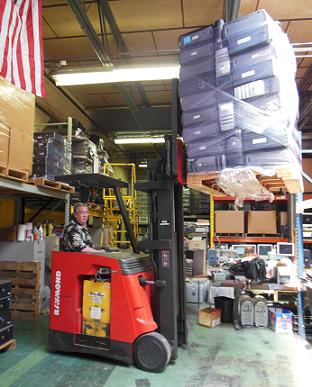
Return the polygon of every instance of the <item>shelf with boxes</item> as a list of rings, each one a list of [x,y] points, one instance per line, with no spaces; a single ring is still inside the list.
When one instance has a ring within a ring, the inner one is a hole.
[[[252,211],[246,211],[240,210],[236,211],[222,210],[215,210],[215,236],[220,238],[225,237],[231,237],[238,236],[241,238],[264,238],[286,239],[285,234],[287,233],[288,221],[288,215],[287,211],[282,211],[270,210],[264,211],[260,210]]]

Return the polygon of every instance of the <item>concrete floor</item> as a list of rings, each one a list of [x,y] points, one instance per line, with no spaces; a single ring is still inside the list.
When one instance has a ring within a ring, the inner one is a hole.
[[[169,364],[166,370],[160,374],[152,374],[141,371],[132,366],[126,366],[94,357],[56,353],[48,353],[46,348],[48,323],[47,318],[41,318],[39,322],[24,322],[20,321],[15,323],[15,337],[17,341],[17,349],[0,353],[0,387],[15,386],[56,386],[63,387],[96,386],[115,387],[133,386],[138,387],[157,386],[183,386],[192,387],[207,386],[230,387],[243,386],[249,387],[260,386],[266,387],[271,386],[287,387],[296,386],[311,386],[312,350],[309,346],[301,342],[296,336],[288,335],[278,335],[268,329],[251,328],[234,331],[230,324],[224,324],[218,327],[211,329],[199,326],[196,322],[197,309],[191,308],[189,312],[189,343],[185,350],[179,349],[178,360],[173,364]]]

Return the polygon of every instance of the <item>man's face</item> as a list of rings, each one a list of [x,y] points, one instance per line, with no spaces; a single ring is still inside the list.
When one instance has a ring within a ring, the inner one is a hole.
[[[86,225],[88,218],[88,208],[86,207],[79,207],[76,213],[75,212],[75,217],[79,224],[84,226],[85,225]]]

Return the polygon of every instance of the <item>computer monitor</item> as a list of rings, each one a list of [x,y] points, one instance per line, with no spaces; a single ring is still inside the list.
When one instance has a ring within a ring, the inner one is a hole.
[[[253,247],[255,254],[257,250],[256,247],[256,245],[248,244],[240,244],[238,245],[232,245],[230,249],[235,251],[238,256],[243,256],[245,252],[245,248],[248,247]]]
[[[257,247],[257,252],[258,256],[263,257],[267,257],[269,252],[271,252],[273,249],[273,245],[271,244],[258,244]]]
[[[293,243],[279,242],[277,244],[277,256],[287,256],[289,257],[294,256],[294,245]]]

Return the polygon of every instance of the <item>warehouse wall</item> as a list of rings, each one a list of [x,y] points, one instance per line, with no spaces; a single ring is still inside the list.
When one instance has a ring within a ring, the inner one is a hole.
[[[36,125],[49,123],[48,122],[51,120],[51,117],[47,114],[37,107],[35,109],[35,121],[34,132],[42,132],[44,128],[44,126],[36,126]]]

